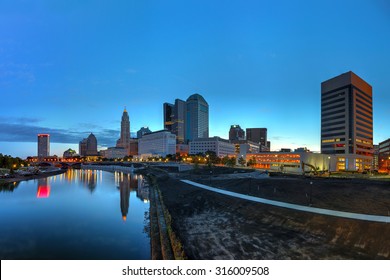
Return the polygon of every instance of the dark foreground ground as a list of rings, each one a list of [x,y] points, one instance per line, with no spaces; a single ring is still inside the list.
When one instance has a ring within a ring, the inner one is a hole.
[[[164,202],[172,217],[174,229],[184,246],[185,251],[189,259],[390,259],[390,224],[346,219],[302,212],[271,206],[230,197],[194,187],[171,177],[164,176],[158,180]],[[213,180],[211,176],[207,179],[192,175],[191,179],[205,184],[255,196],[305,205],[310,204],[310,193],[313,207],[326,208],[345,211],[381,215],[389,215],[390,205],[390,183],[365,180],[317,179],[295,178],[243,179]]]

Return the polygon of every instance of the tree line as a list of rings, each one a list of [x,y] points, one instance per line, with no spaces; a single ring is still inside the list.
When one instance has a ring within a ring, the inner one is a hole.
[[[4,155],[0,153],[0,168],[6,168],[11,170],[20,168],[22,166],[26,166],[27,164],[25,161],[18,157],[15,158],[10,156],[11,155]]]

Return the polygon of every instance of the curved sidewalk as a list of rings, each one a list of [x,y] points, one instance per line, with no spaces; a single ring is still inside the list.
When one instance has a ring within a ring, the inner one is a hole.
[[[390,223],[390,216],[383,216],[363,214],[347,212],[318,208],[311,207],[294,204],[277,201],[256,197],[233,192],[211,187],[188,180],[180,180],[183,182],[191,185],[197,187],[218,193],[242,199],[261,203],[290,209],[307,212],[338,217],[353,219],[386,223]]]

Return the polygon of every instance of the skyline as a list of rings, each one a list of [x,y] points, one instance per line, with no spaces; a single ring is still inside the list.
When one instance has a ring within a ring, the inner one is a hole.
[[[120,135],[120,120],[125,105],[130,117],[130,129],[133,134],[145,125],[154,131],[163,129],[163,103],[178,99],[186,100],[188,96],[198,92],[209,103],[210,135],[228,139],[230,125],[237,124],[242,128],[267,127],[272,150],[305,146],[314,151],[320,151],[321,82],[351,70],[373,87],[374,145],[390,137],[390,128],[388,124],[390,82],[387,76],[387,67],[390,63],[390,39],[387,35],[390,24],[390,5],[384,1],[352,1],[317,3],[279,1],[275,3],[256,1],[239,2],[205,1],[190,2],[170,1],[164,3],[128,1],[121,1],[115,6],[103,1],[54,3],[47,1],[22,2],[16,1],[5,1],[0,4],[0,23],[4,28],[0,28],[0,94],[3,106],[0,115],[0,153],[18,156],[36,155],[37,149],[36,137],[38,133],[49,133],[51,137],[51,154],[61,155],[68,148],[78,149],[78,143],[92,132],[96,135],[99,146],[113,147]]]

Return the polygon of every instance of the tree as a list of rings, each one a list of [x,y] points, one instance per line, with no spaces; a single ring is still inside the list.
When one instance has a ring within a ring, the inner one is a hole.
[[[222,158],[222,164],[223,164],[227,166],[232,167],[234,166],[236,162],[236,158],[234,157],[230,157],[226,156]]]
[[[166,157],[167,160],[169,161],[173,161],[175,157],[175,156],[171,154],[167,154]]]
[[[131,154],[130,156],[126,156],[124,157],[124,161],[132,161],[133,157]]]
[[[254,157],[252,157],[248,160],[247,165],[250,166],[254,166],[256,163],[256,161]]]
[[[221,162],[223,165],[227,165],[228,161],[229,161],[229,157],[228,156],[224,156],[221,160]]]
[[[22,159],[18,157],[14,158],[8,155],[6,155],[0,154],[0,168],[4,168],[11,169],[11,168],[16,169],[23,165],[27,165],[27,162],[23,161]]]
[[[242,165],[243,167],[245,165],[246,161],[243,157],[240,157],[238,160],[238,164]]]
[[[236,157],[231,157],[228,162],[227,164],[230,168],[231,167],[235,166],[236,162]]]

